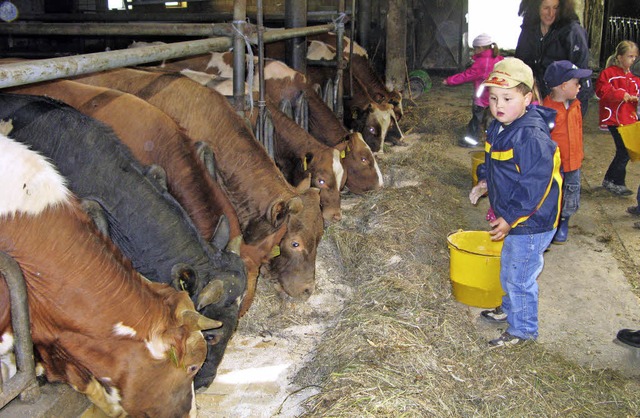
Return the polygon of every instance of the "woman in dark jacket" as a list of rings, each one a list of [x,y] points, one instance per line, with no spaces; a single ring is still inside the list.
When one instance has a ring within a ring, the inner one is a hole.
[[[522,0],[519,9],[519,15],[523,17],[522,29],[514,55],[532,68],[541,94],[541,99],[549,94],[549,89],[542,78],[546,69],[552,62],[560,60],[569,60],[579,68],[588,69],[589,59],[589,51],[586,31],[580,24],[579,20],[574,8],[574,0]],[[577,98],[581,101],[582,115],[586,114],[589,99],[593,94],[593,87],[590,79],[583,79],[581,83],[581,88]]]

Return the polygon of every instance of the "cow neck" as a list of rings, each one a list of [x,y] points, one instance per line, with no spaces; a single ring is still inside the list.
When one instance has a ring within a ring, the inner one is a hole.
[[[13,112],[11,120],[13,128],[13,130],[20,130],[32,124],[46,114],[54,110],[58,110],[56,106],[51,106],[49,102],[38,101],[34,101],[26,104]],[[38,114],[39,118],[33,119],[32,114]],[[7,94],[9,96],[19,96],[21,95]],[[67,105],[61,102],[58,102],[62,104]]]
[[[174,74],[159,74],[155,79],[146,85],[141,89],[134,94],[142,99],[147,100],[153,97],[159,92],[180,78],[182,76],[177,76]],[[150,72],[149,74],[155,74]]]

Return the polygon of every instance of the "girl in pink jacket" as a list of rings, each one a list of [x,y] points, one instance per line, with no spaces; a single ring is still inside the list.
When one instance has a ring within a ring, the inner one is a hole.
[[[503,59],[500,53],[498,46],[493,41],[490,35],[484,33],[479,35],[473,40],[472,45],[474,49],[473,64],[463,72],[451,76],[442,81],[444,85],[453,86],[470,82],[474,82],[474,96],[472,110],[472,117],[467,126],[467,130],[464,138],[458,141],[458,145],[462,147],[474,147],[484,140],[489,114],[487,110],[489,105],[488,94],[488,90],[483,91],[480,87],[481,84],[493,70],[494,64]]]

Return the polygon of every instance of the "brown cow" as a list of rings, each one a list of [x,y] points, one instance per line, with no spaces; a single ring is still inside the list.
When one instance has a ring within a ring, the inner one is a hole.
[[[193,381],[205,358],[207,347],[200,330],[221,326],[218,321],[211,320],[197,313],[187,293],[176,291],[168,285],[150,282],[137,273],[112,243],[102,236],[65,186],[62,178],[46,159],[22,145],[0,134],[0,174],[3,180],[0,186],[0,249],[15,259],[22,270],[26,284],[33,343],[50,381],[65,382],[84,394],[109,416],[129,416],[180,417],[195,416],[195,401]],[[0,355],[12,350],[13,337],[10,322],[10,305],[6,283],[0,279]]]
[[[372,96],[375,92],[369,89],[369,84],[354,75],[350,78],[345,72],[343,79],[345,97],[344,102],[345,110],[344,119],[346,126],[351,129],[362,133],[363,137],[373,152],[383,152],[383,144],[386,139],[395,144],[400,144],[395,135],[389,135],[391,129],[397,129],[397,119],[392,105],[383,97],[378,94],[377,99]],[[335,48],[320,41],[315,40],[310,42],[307,58],[312,61],[334,60],[335,56]],[[327,66],[318,66],[308,65],[307,74],[311,83],[321,85],[328,79],[333,79],[336,70]]]
[[[341,220],[340,197],[340,190],[344,183],[345,178],[340,156],[340,151],[321,143],[308,133],[294,121],[279,110],[276,105],[268,100],[267,108],[271,116],[275,132],[274,138],[275,158],[276,163],[289,182],[295,186],[311,174],[311,185],[320,190],[320,202],[324,220],[328,223]]]
[[[271,100],[278,101],[285,99],[293,102],[303,91],[309,104],[309,132],[321,142],[329,146],[334,147],[341,151],[343,165],[347,174],[346,179],[346,185],[351,192],[358,194],[383,188],[383,178],[377,163],[371,150],[362,137],[360,133],[349,133],[331,110],[314,90],[306,83],[303,75],[278,61],[271,61],[265,65],[265,79],[266,93]]]
[[[395,115],[397,120],[401,119],[403,115],[402,100],[402,94],[396,90],[391,91],[387,89],[382,80],[374,70],[369,60],[366,50],[356,43],[353,44],[353,57],[349,56],[351,48],[349,38],[344,35],[343,50],[344,58],[350,61],[352,75],[360,80],[366,88],[369,95],[378,103],[389,103],[393,106]],[[310,55],[308,59],[327,59],[331,60],[335,59],[335,47],[337,38],[335,33],[330,32],[328,33],[313,35],[308,38],[309,44],[308,50]],[[334,52],[324,54],[314,51],[319,47],[323,50]],[[312,45],[315,41],[323,43],[327,46],[316,45]],[[345,76],[345,82],[349,82],[348,77]]]
[[[287,294],[295,298],[308,298],[314,290],[315,276],[315,251],[283,251],[283,243],[299,246],[300,240],[290,239],[290,225],[300,216],[322,218],[319,205],[303,206],[300,193],[317,194],[317,191],[297,191],[289,185],[261,145],[255,138],[248,125],[231,107],[224,96],[181,75],[132,69],[120,69],[78,77],[76,80],[84,83],[109,87],[135,94],[161,109],[175,120],[184,130],[191,140],[209,144],[213,150],[221,181],[237,212],[245,238],[250,243],[249,237],[263,237],[274,232],[285,222],[289,227],[280,245],[280,257],[294,257],[286,260],[271,261],[270,268]],[[310,241],[316,242],[316,232],[310,225],[304,233],[314,237]]]
[[[229,222],[231,240],[240,241],[240,253],[247,269],[247,292],[240,311],[244,314],[253,301],[260,266],[269,261],[274,247],[278,245],[286,230],[283,225],[273,233],[254,240],[250,245],[244,242],[236,212],[227,196],[218,183],[213,180],[196,154],[191,142],[177,124],[167,115],[156,107],[133,95],[119,91],[66,80],[47,82],[18,87],[9,90],[16,93],[46,95],[63,101],[84,113],[108,124],[129,148],[137,159],[145,165],[159,164],[166,171],[168,190],[185,209],[203,237],[208,240],[212,239],[220,218],[224,214]]]

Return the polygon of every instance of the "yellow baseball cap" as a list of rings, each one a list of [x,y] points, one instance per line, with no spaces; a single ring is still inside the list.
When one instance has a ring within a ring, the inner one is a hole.
[[[482,85],[489,87],[512,88],[522,83],[532,89],[534,84],[534,79],[532,69],[518,58],[508,57],[496,63],[492,71]]]

